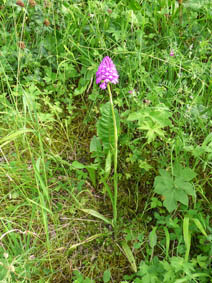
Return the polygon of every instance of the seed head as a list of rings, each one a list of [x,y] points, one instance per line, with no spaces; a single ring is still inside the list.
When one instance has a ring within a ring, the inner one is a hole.
[[[34,0],[29,0],[29,5],[32,7],[36,6],[36,1]]]
[[[20,49],[25,49],[25,47],[26,47],[24,42],[23,41],[19,41],[19,43],[18,44]]]
[[[45,19],[43,23],[44,23],[44,25],[48,27],[50,24],[49,20],[47,19]]]
[[[24,7],[25,6],[23,2],[20,0],[19,0],[16,2],[16,6],[17,5],[21,7]]]
[[[103,59],[99,66],[99,67],[96,73],[96,84],[99,84],[101,81],[100,87],[101,89],[105,89],[107,88],[107,84],[110,82],[117,85],[119,76],[115,66],[113,62],[109,56],[107,56],[103,58]]]

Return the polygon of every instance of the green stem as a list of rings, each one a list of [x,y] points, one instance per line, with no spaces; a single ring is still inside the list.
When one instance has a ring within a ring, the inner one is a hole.
[[[113,222],[114,226],[116,226],[117,218],[117,204],[118,186],[118,180],[117,167],[118,149],[118,136],[116,119],[115,114],[111,91],[110,86],[108,83],[107,86],[109,94],[110,101],[112,113],[113,122],[114,130],[114,192],[113,211]]]

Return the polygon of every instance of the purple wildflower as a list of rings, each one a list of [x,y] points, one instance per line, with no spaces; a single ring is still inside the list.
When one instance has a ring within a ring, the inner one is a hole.
[[[170,52],[170,56],[173,57],[174,55],[174,51],[172,49]]]
[[[99,84],[101,81],[100,87],[101,89],[105,89],[107,88],[107,84],[110,82],[117,85],[119,76],[115,66],[113,62],[109,56],[107,56],[103,58],[103,59],[99,66],[99,67],[96,73],[96,84]]]

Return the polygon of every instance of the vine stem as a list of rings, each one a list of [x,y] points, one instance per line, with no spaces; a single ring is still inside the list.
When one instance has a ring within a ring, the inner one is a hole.
[[[107,84],[107,86],[109,94],[110,101],[112,114],[114,130],[114,192],[113,211],[113,224],[115,228],[117,221],[117,205],[118,187],[118,179],[117,168],[118,150],[118,135],[116,119],[115,114],[113,102],[111,90],[109,84]]]

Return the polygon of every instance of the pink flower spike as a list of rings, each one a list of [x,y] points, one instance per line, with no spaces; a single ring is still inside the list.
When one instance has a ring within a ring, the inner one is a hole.
[[[102,89],[106,89],[107,87],[107,83],[104,82],[100,84],[100,88]]]
[[[174,51],[172,49],[170,52],[170,56],[173,57],[174,55]]]
[[[98,69],[96,73],[96,84],[99,84],[101,81],[100,87],[101,89],[105,89],[107,88],[107,84],[110,82],[117,85],[119,76],[115,66],[113,62],[109,56],[105,56],[107,57],[104,57],[98,68]]]

